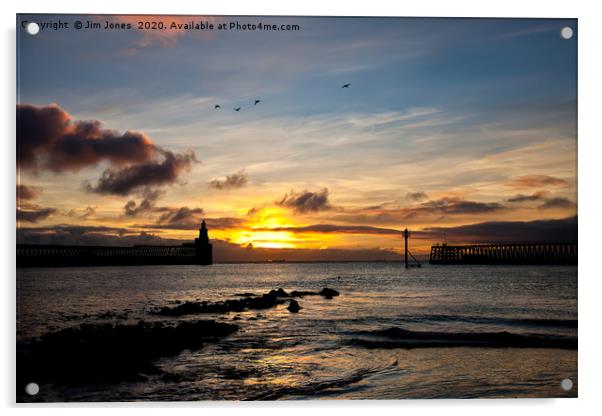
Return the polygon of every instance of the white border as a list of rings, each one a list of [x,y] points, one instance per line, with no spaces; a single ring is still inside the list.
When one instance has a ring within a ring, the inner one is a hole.
[[[362,2],[311,0],[298,1],[294,5],[284,1],[246,0],[229,1],[203,0],[160,1],[156,0],[104,0],[100,3],[68,0],[22,0],[17,4],[0,3],[2,8],[2,89],[5,93],[0,113],[4,132],[1,142],[2,173],[1,192],[3,202],[0,206],[3,227],[0,263],[2,270],[2,325],[0,393],[0,404],[11,413],[21,406],[20,414],[29,414],[39,410],[52,415],[79,414],[84,407],[87,414],[104,415],[108,407],[117,415],[147,414],[163,416],[168,408],[176,408],[179,414],[229,414],[236,409],[251,415],[277,414],[298,415],[311,413],[328,414],[339,408],[348,415],[359,415],[374,407],[383,414],[464,415],[505,415],[509,413],[544,412],[548,415],[589,414],[600,408],[600,349],[602,345],[599,305],[602,288],[597,244],[602,238],[600,223],[601,140],[600,109],[602,62],[599,42],[602,38],[602,14],[594,1],[541,1],[509,0],[493,2],[468,0],[441,1],[429,0],[398,3],[376,0]],[[15,16],[16,12],[77,13],[185,14],[375,16],[515,17],[554,17],[579,18],[579,224],[580,255],[579,270],[579,399],[479,400],[452,400],[354,401],[252,403],[144,403],[72,405],[14,406],[15,277],[14,273],[15,221],[14,207],[15,189]]]

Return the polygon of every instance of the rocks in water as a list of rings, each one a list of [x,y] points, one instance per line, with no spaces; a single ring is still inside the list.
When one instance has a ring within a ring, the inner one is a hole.
[[[291,297],[297,297],[301,298],[305,296],[314,296],[319,294],[317,292],[309,291],[292,291],[290,294]]]
[[[234,296],[241,297],[247,297],[258,296],[254,293],[249,292],[246,292],[242,293],[235,293]]]
[[[233,299],[217,302],[209,302],[205,301],[199,302],[194,302],[188,301],[174,307],[165,306],[151,313],[167,316],[180,316],[193,314],[210,313],[217,313],[240,312],[247,310],[267,309],[283,303],[278,293],[287,293],[280,289],[279,291],[273,290],[260,296],[256,296],[246,297],[242,299]]]
[[[305,296],[322,296],[328,299],[332,299],[335,296],[339,296],[339,292],[333,289],[329,288],[323,288],[320,292],[306,291],[293,291],[290,293],[290,297],[301,297],[301,298]]]
[[[287,302],[282,298],[301,298],[305,296],[322,296],[329,300],[339,295],[338,291],[328,288],[323,288],[320,292],[308,291],[294,291],[287,293],[282,287],[275,290],[271,290],[263,295],[242,297],[242,299],[230,299],[223,301],[216,302],[198,301],[187,301],[172,307],[165,306],[150,313],[167,316],[179,316],[206,313],[216,313],[241,312],[247,310],[251,310],[268,309]]]
[[[323,288],[319,293],[319,295],[321,295],[328,299],[332,299],[335,296],[339,296],[339,292],[333,289],[329,288]]]
[[[287,308],[290,312],[295,313],[300,312],[298,311],[302,308],[299,305],[299,303],[293,299],[291,299]]]
[[[290,297],[290,295],[285,291],[281,288],[279,288],[276,292],[277,296],[280,297]]]
[[[202,347],[205,343],[230,334],[238,330],[237,325],[209,320],[182,322],[176,325],[142,322],[130,325],[116,325],[106,324],[100,325],[84,324],[79,327],[65,329],[48,333],[35,340],[17,345],[17,360],[20,382],[30,382],[77,385],[98,382],[116,382],[141,379],[146,374],[155,374],[161,371],[153,364],[158,358],[176,355],[185,349],[193,350]]]

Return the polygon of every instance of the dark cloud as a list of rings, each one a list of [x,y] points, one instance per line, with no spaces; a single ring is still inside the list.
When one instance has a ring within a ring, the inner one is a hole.
[[[58,211],[54,208],[48,208],[40,207],[36,205],[28,205],[26,206],[21,206],[17,208],[16,215],[17,220],[26,222],[35,223],[42,220],[47,218]]]
[[[244,219],[233,217],[220,217],[218,218],[207,218],[205,219],[208,229],[217,229],[221,230],[237,228],[244,226],[245,221]]]
[[[563,197],[556,197],[548,199],[542,204],[537,208],[542,209],[567,209],[575,208],[576,206],[575,202]]]
[[[515,178],[508,183],[509,186],[516,188],[542,188],[552,186],[565,186],[569,184],[566,180],[546,175],[526,175]]]
[[[333,208],[330,204],[328,198],[328,189],[325,188],[318,192],[312,192],[305,190],[299,193],[292,191],[288,193],[277,203],[282,206],[290,208],[299,213],[316,212],[333,209]]]
[[[38,187],[28,186],[21,184],[17,184],[16,189],[17,201],[26,201],[34,199],[40,194],[41,188]]]
[[[296,233],[316,232],[317,233],[331,233],[354,234],[373,234],[382,235],[401,234],[400,230],[367,226],[349,226],[329,224],[315,224],[317,225],[312,225],[300,227],[285,227],[267,228],[261,229],[255,228],[252,230],[261,231],[284,231]]]
[[[41,107],[27,104],[19,104],[17,108],[17,163],[19,168],[33,171],[48,170],[58,173],[69,171],[77,171],[106,161],[111,167],[105,170],[95,186],[89,184],[85,185],[88,191],[104,194],[126,195],[149,186],[160,186],[175,183],[180,174],[190,169],[193,164],[198,162],[193,151],[177,154],[164,149],[154,144],[150,138],[141,132],[129,131],[121,134],[113,130],[103,129],[99,121],[74,121],[72,116],[55,104]]]
[[[421,201],[428,198],[428,195],[424,192],[414,192],[410,193],[407,193],[405,198],[413,201]]]
[[[239,188],[244,187],[248,181],[248,176],[244,169],[231,175],[227,175],[225,179],[221,180],[217,179],[212,180],[209,184],[209,187],[214,189],[223,190]]]
[[[27,104],[18,104],[17,109],[17,163],[20,168],[33,170],[48,169],[55,172],[76,171],[89,166],[94,166],[103,161],[118,165],[149,162],[155,158],[160,150],[144,133],[130,131],[120,134],[112,130],[102,129],[100,121],[74,121],[72,116],[55,104],[41,107]]]
[[[140,232],[123,228],[118,228],[102,226],[85,226],[57,225],[49,227],[22,227],[17,229],[17,242],[21,244],[50,244],[73,245],[121,246],[146,245],[179,245],[188,241],[173,239],[167,239],[143,231]]]
[[[187,228],[195,228],[199,226],[204,212],[202,208],[190,208],[186,206],[184,207],[176,208],[172,208],[161,215],[157,222],[159,224],[164,224],[172,226],[183,226]]]
[[[95,206],[88,206],[80,211],[82,211],[80,214],[79,210],[73,209],[67,212],[67,216],[85,219],[91,216],[94,216],[96,212],[97,207]]]
[[[189,212],[194,211],[185,207],[184,209],[180,208],[175,211],[162,221],[158,221],[148,224],[136,224],[135,227],[149,229],[174,230],[194,230],[198,229],[202,220],[206,221],[208,229],[213,230],[224,230],[242,227],[245,221],[243,219],[232,217],[210,218],[206,218],[202,216],[202,212]]]
[[[504,211],[510,208],[499,202],[481,202],[461,199],[456,197],[446,197],[435,200],[431,200],[405,207],[396,207],[391,204],[365,207],[357,209],[341,210],[329,218],[332,221],[356,224],[382,225],[420,223],[436,221],[445,217],[454,216],[490,214]]]
[[[537,201],[543,200],[546,193],[544,192],[539,192],[529,195],[527,195],[519,194],[507,199],[508,202],[515,203],[519,203]]]
[[[125,215],[131,217],[138,216],[139,214],[156,211],[163,211],[167,208],[157,208],[155,205],[157,201],[164,193],[162,190],[156,189],[146,188],[142,190],[140,195],[142,199],[138,204],[133,200],[129,200],[123,207]]]
[[[562,219],[529,221],[530,222],[512,221],[489,222],[453,227],[433,227],[414,232],[412,237],[435,240],[443,240],[443,234],[451,242],[475,243],[486,242],[572,242],[577,241],[577,216]]]
[[[182,172],[187,171],[198,161],[193,152],[186,152],[178,155],[168,151],[162,151],[164,159],[161,161],[151,161],[144,163],[130,166],[120,169],[107,169],[103,172],[96,185],[85,184],[86,191],[102,194],[127,195],[149,186],[160,186],[174,183]]]
[[[478,214],[496,212],[505,209],[502,204],[495,202],[480,202],[468,200],[464,200],[453,197],[447,197],[436,200],[432,200],[422,203],[418,206],[404,209],[407,215],[405,216],[413,216],[419,214],[465,214]]]

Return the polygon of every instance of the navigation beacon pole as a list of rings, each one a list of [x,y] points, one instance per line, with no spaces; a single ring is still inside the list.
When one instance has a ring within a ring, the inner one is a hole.
[[[404,236],[405,248],[404,252],[405,266],[406,269],[409,268],[408,257],[408,239],[409,233],[407,228],[406,228],[403,233]]]

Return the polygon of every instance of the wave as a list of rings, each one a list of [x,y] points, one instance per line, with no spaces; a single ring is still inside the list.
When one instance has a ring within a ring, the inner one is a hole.
[[[495,324],[513,326],[547,327],[558,328],[578,328],[578,319],[572,319],[536,318],[493,317],[483,317],[456,315],[435,314],[433,315],[411,315],[398,317],[401,321],[414,323],[433,322],[459,322],[479,324]]]
[[[352,338],[350,342],[354,345],[367,348],[402,349],[427,348],[460,347],[510,348],[545,348],[568,349],[577,349],[577,338],[547,335],[530,335],[516,334],[504,331],[500,332],[485,332],[477,333],[412,331],[395,327],[382,330],[365,332],[361,338]]]
[[[387,367],[380,369],[376,368],[360,369],[349,374],[345,377],[327,380],[311,381],[307,383],[296,386],[285,387],[274,389],[243,399],[245,401],[267,401],[276,400],[293,396],[309,396],[314,398],[320,395],[325,395],[339,393],[341,389],[361,381],[368,376],[384,371],[388,368],[396,368],[398,364],[396,360]]]

